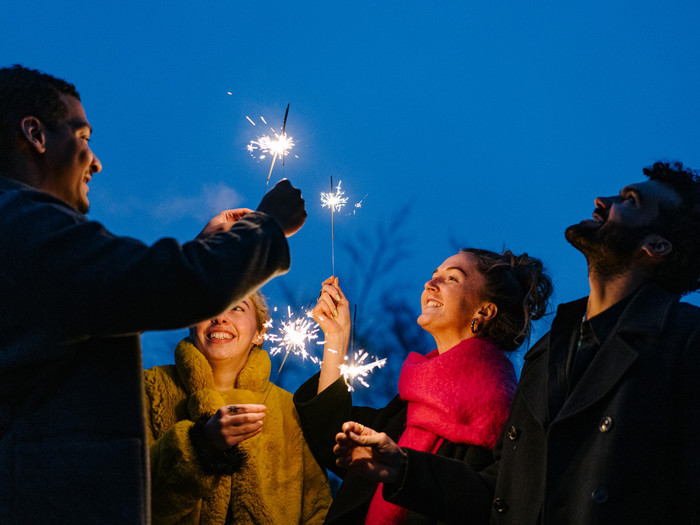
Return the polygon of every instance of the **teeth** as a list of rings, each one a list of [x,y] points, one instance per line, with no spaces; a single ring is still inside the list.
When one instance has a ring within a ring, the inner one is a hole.
[[[429,300],[426,304],[426,306],[431,307],[438,307],[442,306],[441,304],[436,301],[432,300]]]
[[[213,339],[228,340],[233,339],[233,337],[231,334],[222,332],[215,332],[208,334],[208,339]]]

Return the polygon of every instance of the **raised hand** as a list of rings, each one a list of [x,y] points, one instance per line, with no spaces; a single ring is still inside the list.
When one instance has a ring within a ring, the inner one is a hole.
[[[319,325],[327,338],[332,336],[341,334],[345,336],[349,339],[351,328],[351,321],[349,304],[340,287],[338,277],[332,276],[325,280],[322,285],[317,304],[313,310],[312,315],[314,319]]]
[[[253,212],[253,210],[245,208],[224,210],[211,219],[204,228],[197,236],[197,239],[207,237],[216,233],[229,230],[234,223],[247,214]]]
[[[341,467],[346,468],[366,478],[379,482],[394,484],[400,483],[402,474],[405,467],[406,455],[386,433],[379,433],[359,423],[348,421],[343,424],[342,431],[336,435],[336,444],[333,451],[336,456],[336,464]]]
[[[323,282],[318,301],[312,312],[312,316],[322,329],[325,337],[323,361],[319,378],[318,389],[319,393],[332,384],[340,377],[340,366],[344,364],[351,333],[351,321],[349,303],[345,297],[339,285],[338,277],[331,276]]]
[[[204,432],[212,449],[225,450],[234,446],[244,440],[253,437],[261,431],[265,414],[266,405],[252,404],[224,405],[208,420],[204,427]]]
[[[293,187],[287,179],[284,179],[279,182],[264,196],[257,209],[257,210],[265,213],[276,219],[282,228],[286,237],[290,237],[300,229],[303,225],[307,216],[300,190]]]

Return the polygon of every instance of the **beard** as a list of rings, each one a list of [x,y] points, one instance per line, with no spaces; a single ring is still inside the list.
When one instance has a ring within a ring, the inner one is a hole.
[[[653,231],[650,226],[629,227],[618,223],[606,223],[594,227],[584,222],[570,226],[566,229],[565,236],[568,242],[577,249],[582,252],[588,262],[589,272],[603,278],[609,278],[619,276],[629,269],[632,261],[639,255],[643,240]]]

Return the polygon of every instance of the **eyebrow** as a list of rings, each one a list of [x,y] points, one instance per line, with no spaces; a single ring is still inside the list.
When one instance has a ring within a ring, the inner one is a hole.
[[[467,277],[467,273],[461,268],[452,266],[445,269],[445,271],[454,270],[456,270],[460,272],[466,277]],[[439,268],[435,270],[432,275],[434,275],[438,272]]]
[[[625,196],[631,194],[633,194],[637,199],[640,204],[642,203],[643,197],[642,193],[637,189],[629,186],[624,188],[620,191],[620,196]]]
[[[75,119],[71,121],[70,122],[70,123],[74,130],[77,131],[83,128],[87,128],[91,134],[93,133],[93,129],[89,123],[87,121],[79,119]]]

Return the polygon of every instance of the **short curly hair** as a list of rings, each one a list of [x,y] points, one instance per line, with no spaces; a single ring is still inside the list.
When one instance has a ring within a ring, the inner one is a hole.
[[[654,226],[660,227],[659,233],[672,243],[673,249],[656,268],[652,280],[670,292],[683,295],[698,290],[700,286],[700,177],[697,171],[683,166],[682,162],[675,161],[671,162],[655,162],[653,166],[642,169],[644,173],[650,180],[660,182],[675,191],[681,199],[680,206],[674,207],[661,203],[659,218]]]
[[[62,95],[68,95],[80,100],[80,96],[73,84],[44,73],[16,64],[10,67],[0,68],[0,172],[9,169],[15,141],[19,133],[19,126],[22,119],[27,116],[34,116],[51,129],[62,119],[67,115],[67,108],[61,98]]]

